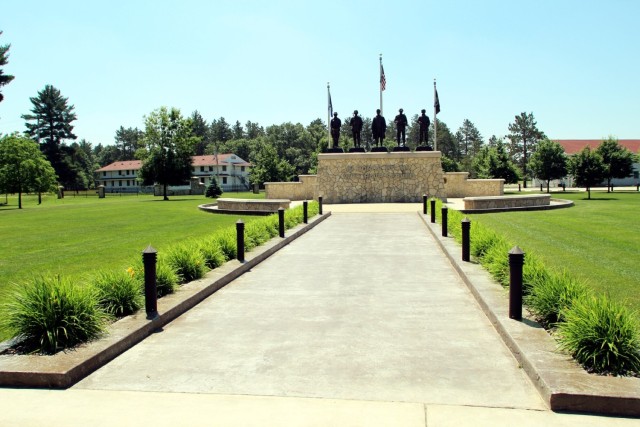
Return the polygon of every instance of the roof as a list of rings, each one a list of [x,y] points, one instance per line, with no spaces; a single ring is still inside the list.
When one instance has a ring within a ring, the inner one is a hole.
[[[222,165],[229,165],[251,167],[251,163],[247,162],[236,155],[232,153],[226,153],[222,154],[218,154],[216,162],[216,156],[214,155],[192,156],[192,167],[203,166],[212,166],[217,164]],[[112,163],[97,170],[96,172],[103,172],[123,170],[139,170],[142,165],[142,161],[138,160],[132,160],[130,161],[119,161]]]
[[[139,170],[143,163],[139,160],[133,160],[131,161],[119,161],[112,163],[97,170],[97,172],[109,171],[126,170]]]
[[[562,140],[556,139],[554,141],[560,144],[564,149],[566,154],[570,155],[578,153],[588,145],[591,149],[596,149],[600,145],[603,140],[601,139],[590,139],[568,140]],[[618,143],[633,153],[640,153],[640,139],[619,139]]]

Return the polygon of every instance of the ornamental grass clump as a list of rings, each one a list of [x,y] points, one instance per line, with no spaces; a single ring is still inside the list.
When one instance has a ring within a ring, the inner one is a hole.
[[[162,296],[174,293],[179,286],[180,278],[176,272],[168,262],[163,259],[160,259],[156,266],[156,275],[157,295],[159,299]]]
[[[482,259],[490,248],[502,239],[495,232],[479,224],[474,224],[470,239],[470,251],[473,256],[478,259]]]
[[[217,240],[213,238],[206,238],[208,239],[203,239],[195,243],[196,246],[201,253],[204,258],[206,266],[210,269],[214,269],[220,266],[226,262],[226,258]]]
[[[52,354],[99,337],[104,332],[107,316],[99,307],[95,291],[92,287],[77,284],[57,277],[39,277],[21,286],[17,286],[10,292],[2,309],[0,320],[3,329],[15,337],[22,340],[25,347],[30,351]]]
[[[169,250],[166,257],[167,264],[171,267],[180,278],[183,283],[187,283],[202,278],[206,272],[205,260],[202,254],[194,244],[179,244]]]
[[[482,264],[489,272],[494,279],[504,286],[509,286],[509,258],[508,253],[512,247],[504,240],[500,238],[487,250],[482,259]]]
[[[566,272],[560,274],[552,273],[546,273],[546,279],[538,281],[532,287],[530,293],[524,300],[533,313],[545,328],[551,328],[557,326],[558,322],[563,321],[562,314],[572,307],[575,301],[582,300],[590,296],[590,290],[585,283],[569,276]]]
[[[142,291],[141,283],[136,277],[136,272],[132,267],[126,270],[110,272],[100,272],[93,278],[92,283],[96,290],[97,298],[99,304],[106,313],[116,317],[122,317],[133,313],[140,309],[144,302]]]
[[[591,297],[576,299],[570,308],[562,311],[561,315],[564,321],[558,324],[557,329],[560,347],[571,354],[587,371],[602,374],[624,375],[635,373],[640,373],[640,327],[636,316],[625,307],[605,296]]]
[[[236,233],[235,229],[229,228],[216,232],[213,238],[218,244],[222,251],[227,261],[236,258],[237,254],[237,242]]]
[[[263,221],[258,220],[246,224],[245,231],[245,249],[248,251],[254,248],[263,244],[271,238],[270,234],[267,230]]]

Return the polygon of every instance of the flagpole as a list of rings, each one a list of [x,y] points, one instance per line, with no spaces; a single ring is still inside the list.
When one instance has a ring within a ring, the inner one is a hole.
[[[382,87],[382,77],[383,79],[382,70],[382,54],[379,55],[380,67],[380,80],[379,84],[380,98],[380,110],[382,116],[383,114],[383,106]]]
[[[437,146],[437,112],[436,101],[437,93],[436,84],[436,80],[434,77],[434,151],[438,151]]]
[[[328,148],[331,148],[332,141],[331,134],[331,126],[330,122],[331,118],[331,112],[330,110],[332,109],[331,102],[330,89],[330,85],[328,81],[327,83],[328,99],[328,107],[327,112],[328,118],[327,122],[328,130],[328,134],[329,138],[328,143]]]

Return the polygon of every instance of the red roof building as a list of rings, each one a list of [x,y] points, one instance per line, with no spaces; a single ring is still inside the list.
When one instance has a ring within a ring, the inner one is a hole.
[[[566,155],[571,155],[576,154],[588,145],[592,149],[596,149],[601,143],[603,139],[582,139],[578,140],[553,140],[560,144],[564,148]],[[636,154],[640,153],[640,139],[619,139],[618,143],[633,153]]]
[[[231,191],[250,190],[249,174],[252,164],[232,153],[223,153],[225,154],[212,155],[192,156],[192,167],[193,177],[197,178],[201,184],[208,186],[214,175],[223,191]],[[138,173],[143,164],[139,159],[130,161],[118,161],[96,170],[96,180],[98,185],[104,185],[107,192],[136,192],[141,190]]]

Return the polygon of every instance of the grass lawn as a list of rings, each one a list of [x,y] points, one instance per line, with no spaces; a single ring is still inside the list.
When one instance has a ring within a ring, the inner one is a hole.
[[[638,219],[640,208],[640,192],[618,192],[610,193],[593,191],[589,201],[585,192],[553,193],[551,197],[574,200],[575,206],[570,208],[546,211],[515,212],[469,215],[470,219],[486,225],[506,236],[510,242],[534,254],[545,262],[548,267],[559,270],[565,269],[573,275],[587,281],[592,288],[601,293],[607,293],[614,299],[627,302],[630,307],[640,312],[640,237]],[[473,224],[471,237],[473,240]]]
[[[41,205],[37,205],[37,196],[23,197],[23,209],[17,209],[17,198],[9,196],[9,205],[0,206],[0,291],[12,282],[18,282],[38,274],[59,274],[66,277],[79,278],[100,269],[126,268],[128,261],[142,255],[141,251],[150,244],[160,252],[175,243],[191,237],[202,236],[219,228],[231,226],[241,217],[246,223],[257,217],[232,215],[218,215],[200,211],[197,205],[214,202],[202,196],[172,196],[169,201],[147,195],[108,195],[103,199],[98,199],[92,191],[90,197],[75,197],[69,191],[63,200],[51,195],[45,196]],[[225,193],[222,197],[255,198],[264,198],[264,193],[257,195],[250,193]],[[6,202],[2,195],[0,203]]]

